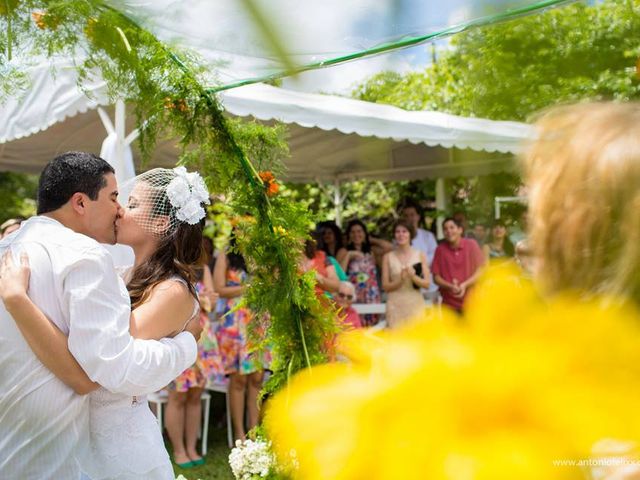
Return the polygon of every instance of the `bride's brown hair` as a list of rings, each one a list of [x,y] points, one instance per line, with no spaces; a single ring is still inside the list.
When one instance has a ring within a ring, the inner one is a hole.
[[[180,222],[172,235],[159,240],[158,247],[148,260],[135,268],[127,286],[133,310],[146,301],[154,287],[159,283],[176,275],[185,280],[191,294],[197,299],[197,295],[194,286],[196,279],[195,270],[200,264],[203,254],[203,234],[204,220],[194,225]]]

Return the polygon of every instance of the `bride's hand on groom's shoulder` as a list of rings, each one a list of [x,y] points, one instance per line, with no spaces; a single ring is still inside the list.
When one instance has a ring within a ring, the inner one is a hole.
[[[188,323],[185,328],[185,330],[193,335],[196,341],[198,341],[202,332],[202,326],[200,322],[200,315],[195,315]]]
[[[0,264],[0,297],[5,304],[9,301],[13,299],[25,296],[27,293],[30,275],[30,270],[28,257],[26,253],[22,252],[20,256],[20,263],[16,264],[13,259],[11,252],[7,250],[2,257]]]

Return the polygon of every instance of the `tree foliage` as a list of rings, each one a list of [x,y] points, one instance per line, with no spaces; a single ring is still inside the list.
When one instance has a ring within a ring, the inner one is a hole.
[[[10,172],[0,172],[0,203],[2,207],[0,214],[0,224],[9,218],[22,217],[28,217],[35,214],[35,200],[37,189],[37,177],[31,175],[27,175]]]
[[[399,201],[408,182],[388,182],[362,180],[341,183],[340,193],[344,198],[344,205],[341,211],[344,226],[349,219],[357,218],[363,221],[371,234],[385,237],[389,235],[392,223],[396,220],[399,214],[398,209]],[[315,221],[336,220],[336,215],[334,202],[335,186],[331,184],[287,184],[283,194],[291,197],[293,201],[304,203]]]
[[[440,52],[438,60],[424,70],[401,76],[395,73],[384,72],[369,79],[353,93],[357,98],[394,105],[410,110],[435,110],[459,115],[504,120],[526,121],[533,113],[555,104],[590,99],[604,99],[628,100],[640,97],[640,82],[638,77],[637,64],[640,53],[640,3],[636,0],[609,0],[591,5],[577,3],[505,23],[468,31],[453,37],[450,46]]]
[[[609,0],[588,5],[577,3],[505,23],[468,31],[453,37],[450,44],[438,52],[436,61],[423,70],[401,75],[394,72],[383,72],[368,79],[353,92],[353,96],[363,100],[394,105],[409,110],[434,110],[458,115],[503,120],[527,121],[537,112],[556,104],[586,100],[631,100],[640,98],[639,72],[640,64],[640,2],[636,0]],[[518,190],[521,181],[516,173],[500,173],[471,179],[458,178],[452,181],[449,190],[451,209],[465,211],[470,218],[484,221],[491,217],[494,196],[514,196]],[[520,207],[513,208],[513,216],[518,217]]]

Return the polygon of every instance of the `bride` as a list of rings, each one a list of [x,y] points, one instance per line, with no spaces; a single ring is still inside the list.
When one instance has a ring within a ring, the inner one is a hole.
[[[157,340],[179,334],[199,310],[193,271],[201,256],[203,219],[205,215],[203,204],[209,202],[207,189],[198,173],[188,173],[183,166],[172,170],[155,168],[133,179],[131,193],[117,229],[119,243],[131,246],[135,255],[135,265],[122,274],[127,286],[131,301],[130,333],[136,338]],[[129,396],[109,392],[90,380],[67,348],[67,337],[57,328],[54,339],[42,333],[52,328],[49,320],[27,296],[30,271],[26,257],[21,258],[21,265],[15,265],[10,255],[5,255],[0,266],[0,296],[39,360],[62,381],[79,393],[90,393],[90,458],[80,460],[84,473],[93,480],[124,479],[174,480],[175,476],[156,421],[144,396]]]

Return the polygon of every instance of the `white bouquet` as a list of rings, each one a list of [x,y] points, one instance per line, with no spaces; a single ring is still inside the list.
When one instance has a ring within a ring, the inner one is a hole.
[[[271,450],[270,442],[266,442],[261,440],[248,440],[242,441],[238,440],[235,447],[232,450],[229,456],[229,463],[236,479],[241,480],[250,480],[267,477],[270,473],[271,469],[275,467],[275,460]]]

